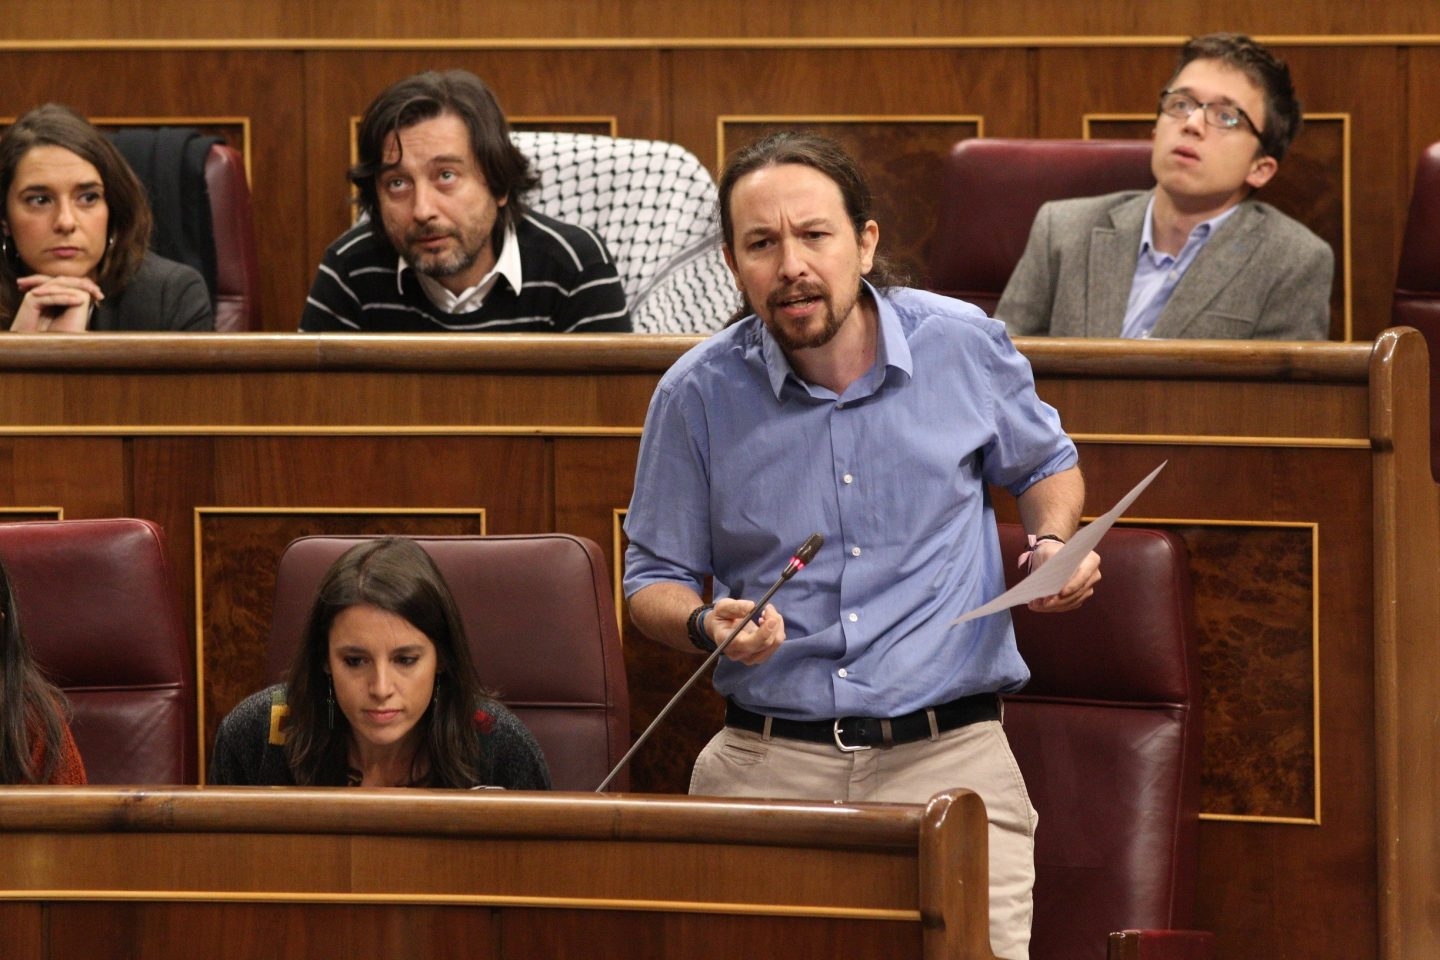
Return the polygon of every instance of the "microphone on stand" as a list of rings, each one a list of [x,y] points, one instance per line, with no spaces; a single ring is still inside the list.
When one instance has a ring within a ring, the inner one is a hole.
[[[779,578],[756,604],[750,615],[736,624],[724,641],[713,650],[665,705],[596,789],[596,793],[602,793],[618,773],[627,763],[684,694],[717,659],[747,624],[757,620],[761,616],[766,605],[780,587],[808,564],[824,543],[824,537],[817,532],[809,536],[790,559]]]

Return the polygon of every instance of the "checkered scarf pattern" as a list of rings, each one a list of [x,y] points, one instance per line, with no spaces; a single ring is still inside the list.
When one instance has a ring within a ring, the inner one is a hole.
[[[672,143],[566,133],[515,131],[511,138],[533,164],[541,185],[527,198],[532,207],[553,218],[587,227],[600,235],[614,258],[626,295],[636,333],[709,333],[722,328],[740,300],[723,259],[715,217],[716,187],[711,175],[691,153]]]

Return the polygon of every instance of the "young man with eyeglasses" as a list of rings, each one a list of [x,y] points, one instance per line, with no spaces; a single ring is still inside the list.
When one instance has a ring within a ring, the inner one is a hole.
[[[1281,339],[1325,339],[1329,333],[1333,253],[1327,244],[1304,226],[1252,196],[1271,179],[1302,122],[1288,67],[1262,46],[1242,35],[1214,34],[1190,40],[1182,50],[1177,71],[1160,95],[1151,163],[1156,189],[1045,203],[1037,215],[1025,250],[994,313],[1013,335],[1150,338]]]

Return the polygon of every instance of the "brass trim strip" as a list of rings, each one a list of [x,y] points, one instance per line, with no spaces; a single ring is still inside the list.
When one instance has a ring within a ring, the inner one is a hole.
[[[642,51],[752,49],[967,49],[1147,47],[1177,48],[1190,38],[1186,35],[1102,35],[1060,36],[1034,35],[969,37],[944,36],[846,37],[676,37],[496,38],[482,39],[440,38],[405,39],[389,38],[298,38],[175,39],[143,38],[90,40],[72,39],[29,39],[0,41],[0,52],[197,51],[321,52],[370,51],[525,51],[577,50],[584,51],[638,50]],[[1387,34],[1333,34],[1257,35],[1255,39],[1269,46],[1339,47],[1371,46],[1440,47],[1440,34]]]
[[[281,892],[78,890],[8,890],[0,890],[0,900],[58,900],[63,901],[341,903],[386,905],[460,905],[530,907],[762,916],[920,922],[920,910],[852,907],[797,906],[751,903],[729,903],[709,901],[673,901],[636,899],[469,894],[392,894]]]
[[[623,536],[623,523],[628,514],[628,508],[612,508],[612,556],[616,559],[611,572],[613,583],[612,585],[617,622],[617,630],[623,646],[625,610],[623,590],[624,556],[622,552]]]
[[[1241,815],[1217,814],[1201,812],[1197,815],[1201,821],[1218,822],[1228,822],[1262,824],[1309,826],[1320,826],[1320,820],[1314,819],[1259,816],[1255,815]]]
[[[1372,446],[1370,439],[1335,437],[1282,437],[1168,434],[1113,434],[1072,432],[1068,434],[1075,443],[1111,444],[1122,445],[1146,444],[1177,446],[1247,446],[1326,449],[1351,449],[1370,450]]]

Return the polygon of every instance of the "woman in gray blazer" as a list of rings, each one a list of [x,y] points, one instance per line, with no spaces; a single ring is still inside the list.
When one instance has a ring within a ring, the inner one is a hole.
[[[52,331],[213,330],[214,321],[208,292],[200,275],[192,269],[147,251],[153,221],[144,188],[108,138],[68,107],[48,103],[22,116],[0,139],[0,295],[0,328],[17,332]]]

